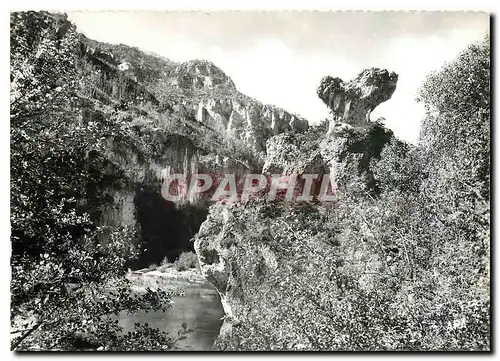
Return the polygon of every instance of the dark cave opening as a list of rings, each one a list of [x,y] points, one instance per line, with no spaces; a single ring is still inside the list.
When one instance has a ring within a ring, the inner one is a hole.
[[[194,251],[192,238],[198,231],[200,226],[206,218],[208,213],[208,207],[205,205],[185,205],[179,206],[172,202],[164,200],[161,195],[159,186],[141,184],[137,186],[135,197],[136,216],[141,229],[141,252],[137,260],[133,263],[132,268],[138,269],[148,267],[153,264],[161,264],[166,256],[171,263],[183,252]]]

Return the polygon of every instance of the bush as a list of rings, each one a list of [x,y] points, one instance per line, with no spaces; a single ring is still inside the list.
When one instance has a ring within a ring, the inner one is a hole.
[[[168,258],[169,257],[164,257],[164,258],[161,263],[161,266],[168,265],[170,264],[170,262]]]
[[[177,271],[185,271],[193,268],[197,268],[198,266],[198,260],[196,254],[193,252],[183,252],[174,263],[174,266]]]
[[[338,202],[331,208],[316,205],[301,209],[281,203],[268,204],[255,198],[246,207],[214,205],[196,237],[195,246],[200,255],[218,255],[209,260],[200,257],[205,273],[231,307],[232,316],[226,319],[215,347],[221,350],[327,350],[346,351],[405,350],[466,350],[485,351],[490,349],[490,140],[489,43],[472,44],[455,60],[427,79],[421,92],[421,99],[430,111],[424,121],[420,145],[413,147],[395,140],[366,149],[355,129],[342,136],[350,142],[341,161],[347,168],[353,154],[372,154],[370,167],[380,192],[367,193],[362,179],[348,182],[349,187],[339,187]]]
[[[163,290],[148,290],[142,294],[133,293],[129,280],[124,279],[127,262],[137,255],[136,232],[126,227],[100,226],[90,205],[103,205],[101,186],[106,176],[103,165],[107,164],[104,150],[105,140],[125,133],[124,125],[112,116],[96,120],[90,115],[96,113],[89,102],[80,97],[78,58],[79,50],[78,35],[66,18],[42,12],[11,13],[11,241],[12,245],[11,320],[11,349],[16,350],[60,350],[93,349],[113,350],[164,349],[170,348],[173,342],[165,332],[138,324],[133,332],[124,336],[115,316],[124,311],[129,313],[152,310],[167,310],[169,297]],[[112,184],[119,177],[118,172],[112,171]],[[91,160],[102,159],[102,163]]]

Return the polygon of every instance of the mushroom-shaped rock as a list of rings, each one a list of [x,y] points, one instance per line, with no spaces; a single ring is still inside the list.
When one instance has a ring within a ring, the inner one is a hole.
[[[318,87],[317,92],[319,98],[331,109],[333,116],[334,123],[345,123],[353,125],[362,125],[370,122],[370,114],[378,105],[390,99],[396,88],[398,77],[396,73],[376,68],[371,68],[362,71],[358,76],[346,83],[339,78],[335,78],[331,76],[327,76],[322,79]]]

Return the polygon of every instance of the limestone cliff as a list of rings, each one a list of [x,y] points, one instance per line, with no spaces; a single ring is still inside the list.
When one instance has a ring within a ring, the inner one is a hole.
[[[376,281],[370,276],[357,276],[343,270],[342,265],[346,262],[364,269],[368,274],[376,274],[383,261],[364,244],[341,244],[339,237],[341,231],[332,226],[330,207],[343,207],[339,205],[269,203],[262,199],[257,199],[244,207],[217,205],[211,207],[207,219],[196,236],[195,247],[203,272],[219,292],[227,316],[217,343],[219,350],[343,350],[352,346],[349,322],[338,310],[357,306],[356,300],[343,299],[344,289],[351,282],[370,289]],[[306,132],[294,134],[286,133],[277,135],[267,140],[263,174],[300,175],[310,173],[321,175],[328,173],[333,175],[336,192],[364,195],[377,193],[377,183],[371,168],[379,160],[382,149],[395,135],[378,121],[370,122],[369,113],[383,101],[388,100],[395,90],[397,75],[381,69],[368,69],[347,84],[330,77],[323,78],[317,93],[332,111],[332,117],[324,123],[310,128]]]
[[[239,92],[234,83],[222,70],[209,61],[195,60],[178,64],[163,58],[143,53],[137,49],[121,45],[117,46],[95,42],[82,37],[82,48],[90,62],[101,71],[108,74],[113,74],[115,78],[109,85],[104,86],[102,77],[92,73],[93,82],[99,85],[99,95],[119,104],[123,108],[135,107],[137,103],[149,103],[169,116],[177,114],[194,119],[205,126],[228,137],[242,142],[255,152],[265,152],[265,143],[271,136],[286,132],[302,132],[308,129],[308,122],[304,118],[271,105],[264,104]],[[102,94],[103,89],[112,99]]]
[[[196,119],[200,122],[207,124],[230,136],[243,141],[257,151],[265,151],[266,147],[266,140],[270,137],[281,133],[290,132],[305,132],[308,128],[308,124],[306,120],[296,115],[291,114],[279,108],[268,105],[264,105],[249,99],[217,99],[209,98],[201,100],[197,108]]]
[[[178,252],[193,246],[188,241],[197,229],[196,219],[189,226],[189,218],[204,214],[208,206],[206,200],[192,194],[175,203],[165,201],[161,195],[164,179],[174,173],[183,174],[188,185],[193,173],[225,174],[258,173],[262,170],[267,140],[276,134],[304,132],[308,129],[308,122],[299,116],[273,106],[264,104],[239,92],[234,83],[222,70],[209,61],[195,60],[179,63],[121,44],[115,45],[98,42],[79,34],[77,47],[79,60],[75,65],[80,81],[78,93],[84,105],[81,124],[109,124],[109,134],[104,134],[98,144],[89,153],[88,162],[102,171],[104,181],[89,188],[88,210],[99,223],[111,227],[122,226],[140,230],[141,240],[156,258],[149,261],[161,262],[165,254],[164,248],[176,248]],[[64,30],[72,26],[64,15],[45,14],[57,24],[53,28],[64,37]],[[159,226],[153,219],[170,227]],[[185,244],[168,246],[172,242]],[[190,234],[183,229],[193,229]],[[154,254],[157,246],[161,248]]]
[[[195,110],[195,117],[198,122],[205,124],[229,136],[243,141],[256,151],[265,151],[265,142],[271,136],[286,132],[305,132],[308,128],[308,123],[304,118],[271,105],[267,105],[238,92],[233,81],[219,68],[210,62],[206,61],[195,60],[186,62],[178,65],[168,79],[171,85],[177,89],[194,91],[195,96],[190,100],[194,103],[184,103],[187,107]],[[197,103],[193,101],[200,99]]]
[[[339,79],[328,76],[322,79],[318,88],[318,95],[332,111],[331,117],[327,119],[325,124],[313,127],[309,132],[295,135],[285,134],[270,138],[267,143],[267,154],[263,169],[264,173],[302,174],[307,173],[314,173],[318,174],[331,173],[339,189],[356,186],[373,191],[376,187],[376,181],[373,177],[370,166],[372,160],[377,160],[383,148],[394,136],[392,131],[388,129],[379,121],[371,121],[369,116],[378,104],[389,99],[395,90],[398,76],[385,70],[372,68],[363,71],[354,79],[347,83]]]

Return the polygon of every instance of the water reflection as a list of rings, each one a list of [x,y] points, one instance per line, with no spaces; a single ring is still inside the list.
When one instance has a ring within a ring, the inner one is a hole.
[[[125,332],[132,330],[135,322],[145,323],[146,322],[152,327],[157,327],[174,337],[178,337],[178,331],[182,330],[182,324],[186,323],[188,332],[184,335],[187,337],[176,342],[175,350],[184,350],[203,351],[210,350],[219,333],[220,328],[222,324],[222,318],[224,314],[218,294],[211,284],[205,281],[204,283],[195,283],[185,280],[185,284],[178,287],[185,292],[183,296],[174,297],[172,307],[165,314],[160,311],[146,313],[142,311],[132,315],[128,315],[124,314],[120,315],[119,321]]]

